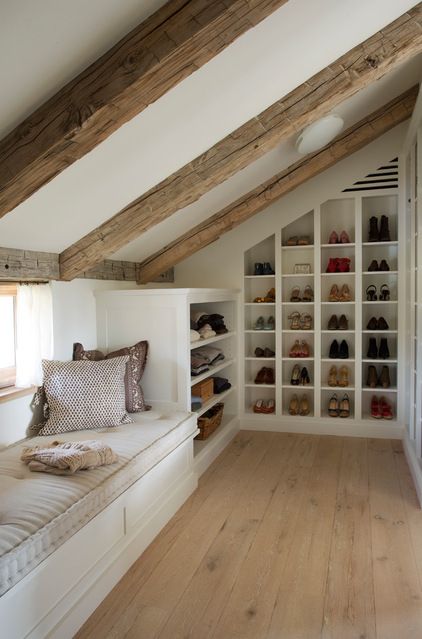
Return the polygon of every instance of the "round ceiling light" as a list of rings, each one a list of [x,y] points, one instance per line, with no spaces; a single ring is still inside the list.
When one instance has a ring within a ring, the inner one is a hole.
[[[298,152],[302,154],[306,154],[314,152],[324,147],[340,133],[344,125],[343,119],[338,115],[334,114],[330,114],[313,123],[304,129],[297,139],[295,145]]]

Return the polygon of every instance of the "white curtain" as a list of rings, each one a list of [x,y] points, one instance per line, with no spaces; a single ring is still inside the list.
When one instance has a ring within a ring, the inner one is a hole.
[[[16,386],[23,387],[42,384],[42,376],[41,359],[53,359],[53,318],[52,297],[50,284],[22,284],[17,287],[16,326]]]

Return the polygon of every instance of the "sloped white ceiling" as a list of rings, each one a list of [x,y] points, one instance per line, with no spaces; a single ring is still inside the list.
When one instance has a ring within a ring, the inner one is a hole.
[[[399,16],[416,3],[403,0],[313,0],[291,0],[269,18],[240,38],[213,60],[172,90],[0,221],[0,245],[37,250],[60,251],[113,215],[130,202],[347,51]],[[83,10],[81,0],[69,3],[62,0],[6,1],[6,17],[14,18],[8,26],[3,19],[3,0],[1,0],[0,43],[3,48],[3,36],[15,28],[22,39],[17,51],[8,43],[18,59],[14,61],[19,79],[11,80],[10,53],[0,48],[0,76],[8,77],[9,87],[0,111],[0,128],[7,129],[16,113],[27,114],[22,107],[24,99],[35,105],[56,89],[60,77],[66,78],[97,57],[93,50],[106,49],[139,19],[139,4],[132,1],[90,0],[90,11]],[[121,259],[141,259],[271,175],[297,159],[290,140],[200,200],[116,254]],[[402,69],[355,96],[337,110],[344,115],[348,126],[413,84],[420,76],[420,60],[413,60]],[[109,16],[97,26],[92,6]],[[66,20],[80,36],[80,49],[76,35],[66,36]],[[141,3],[147,13],[162,3],[153,1]],[[26,95],[20,85],[27,80],[31,86]],[[90,43],[88,24],[95,35],[95,44]],[[34,16],[41,11],[46,17],[46,23]],[[116,19],[116,30],[106,26]],[[25,25],[16,26],[19,18]]]

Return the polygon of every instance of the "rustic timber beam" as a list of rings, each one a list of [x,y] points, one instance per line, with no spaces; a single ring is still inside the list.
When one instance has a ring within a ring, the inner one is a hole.
[[[200,0],[169,0],[165,5],[137,27],[111,49],[46,102],[0,142],[0,217],[18,205],[71,164],[91,150],[129,120],[224,49],[239,36],[258,23],[288,0],[219,0],[211,2]]]
[[[59,254],[0,247],[0,281],[35,281],[60,280],[59,261]],[[92,269],[81,274],[80,278],[125,281],[136,281],[138,264],[126,261],[105,260]],[[171,281],[160,274],[155,281]]]
[[[348,129],[325,148],[292,165],[222,210],[178,238],[163,249],[154,254],[139,265],[137,283],[142,284],[152,281],[158,273],[180,262],[219,238],[226,233],[261,211],[283,196],[336,163],[360,149],[398,124],[410,117],[415,104],[419,87],[414,87]]]
[[[151,189],[107,221],[65,250],[59,258],[62,279],[72,279],[157,224],[168,218],[178,210],[197,200],[207,192],[272,149],[284,139],[324,115],[340,103],[379,78],[422,50],[422,2],[407,13],[344,55],[256,117],[246,123],[194,160]]]

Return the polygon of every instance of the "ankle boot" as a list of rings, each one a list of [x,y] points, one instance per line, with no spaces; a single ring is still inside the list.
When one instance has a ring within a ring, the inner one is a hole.
[[[387,338],[381,338],[380,342],[379,353],[379,357],[382,359],[388,359],[390,355],[388,345]]]
[[[368,241],[371,242],[375,242],[379,241],[378,221],[377,217],[373,216],[372,216],[369,221],[369,230]]]
[[[342,340],[342,341],[339,348],[339,353],[338,357],[341,359],[348,359],[349,357],[349,351],[347,342],[344,340]]]
[[[371,388],[375,388],[377,384],[377,375],[375,366],[371,365],[368,367],[367,382],[367,386]]]
[[[383,215],[381,217],[381,221],[379,235],[379,241],[385,242],[389,242],[390,240],[389,221],[387,216]]]
[[[377,345],[376,343],[376,339],[374,338],[370,338],[367,353],[367,357],[370,359],[377,359],[378,353]]]
[[[339,356],[339,346],[337,340],[333,340],[333,341],[331,344],[329,352],[329,358],[334,359],[338,358]]]
[[[389,369],[388,366],[383,366],[381,372],[378,382],[378,384],[384,388],[389,388],[391,384],[390,381]]]

